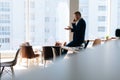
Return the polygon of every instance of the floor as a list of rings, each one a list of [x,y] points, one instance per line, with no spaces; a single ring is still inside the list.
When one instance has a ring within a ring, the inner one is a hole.
[[[44,68],[44,66],[40,61],[39,65],[35,64],[31,64],[27,67],[26,61],[25,60],[23,61],[19,64],[19,58],[18,61],[16,65],[14,67],[15,76],[18,76],[28,70],[34,67],[38,67],[38,66],[42,69],[47,68],[51,62],[52,61],[48,61],[46,66]],[[12,80],[12,76],[11,78],[12,75],[10,69],[11,68],[5,68],[5,69],[1,77],[0,76],[0,80]],[[11,61],[13,59],[1,59],[1,62]]]
[[[41,63],[41,61],[39,63],[38,65],[37,64],[32,64],[30,63],[30,65],[27,67],[26,60],[24,60],[19,64],[20,58],[18,58],[18,61],[17,64],[14,66],[14,72],[15,72],[15,75],[16,77],[19,76],[21,74],[32,68],[31,68],[38,67],[39,65],[40,69],[45,69],[46,68],[49,67],[50,64],[53,62],[49,61],[47,62],[47,65],[45,67],[44,64]],[[0,77],[0,80],[12,80],[11,73],[8,73],[12,71],[9,71],[10,70],[9,68],[6,68],[6,70],[4,71],[4,73],[2,74],[2,77]],[[10,58],[8,59],[8,58],[3,58],[3,59],[1,59],[1,62],[7,62],[7,61],[12,61],[13,60],[13,58]],[[65,59],[69,59],[70,54],[69,56],[66,56]],[[70,52],[71,53],[71,52]],[[41,59],[40,59],[41,60]]]

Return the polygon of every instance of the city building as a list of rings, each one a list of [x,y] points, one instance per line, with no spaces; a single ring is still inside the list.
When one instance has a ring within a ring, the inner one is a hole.
[[[9,49],[10,47],[10,43],[11,45],[10,41],[11,35],[12,25],[13,25],[11,21],[13,20],[13,15],[12,14],[13,10],[12,12],[13,8],[12,9],[13,5],[12,7],[13,2],[9,0],[3,0],[5,1],[1,0],[3,1],[0,0],[0,45],[4,45],[2,48],[6,49],[4,48]]]
[[[119,24],[119,5],[118,1],[120,0],[79,0],[79,4],[80,10],[87,23],[87,27],[86,36],[87,39],[91,39],[100,38],[105,39],[106,36],[112,37],[115,36],[114,34],[116,27],[117,29],[120,25]]]
[[[50,45],[54,45],[56,41],[64,41],[68,42],[69,36],[69,32],[64,30],[65,27],[69,26],[69,11],[68,6],[69,8],[68,1],[69,0],[61,0],[57,1],[51,0],[53,1],[45,0],[17,0],[13,1],[7,0],[0,0],[0,38],[1,50],[14,50],[18,48],[23,42],[30,42],[31,45],[36,46]],[[64,7],[64,11],[63,9]]]

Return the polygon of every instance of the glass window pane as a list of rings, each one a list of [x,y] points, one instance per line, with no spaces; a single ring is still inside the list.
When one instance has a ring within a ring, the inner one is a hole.
[[[105,32],[105,27],[103,26],[99,26],[98,28],[98,32]]]
[[[101,11],[105,11],[106,10],[106,6],[98,6],[98,10]]]
[[[115,29],[118,28],[119,28],[120,24],[120,0],[85,0],[85,3],[84,0],[79,0],[79,9],[82,14],[82,16],[86,21],[87,24],[86,39],[90,39],[101,38],[101,37],[105,39],[105,36],[108,35],[111,37],[116,35],[114,35],[115,33]]]
[[[69,32],[65,31],[64,28],[69,25],[69,0],[0,0],[0,37],[2,45],[2,46],[0,49],[1,50],[9,50],[9,49],[13,50],[18,49],[18,48],[21,44],[22,43],[26,41],[29,41],[31,45],[36,46],[50,45],[54,45],[56,41],[68,41],[69,37]]]
[[[106,17],[104,16],[98,16],[98,21],[101,22],[105,22],[106,21]]]

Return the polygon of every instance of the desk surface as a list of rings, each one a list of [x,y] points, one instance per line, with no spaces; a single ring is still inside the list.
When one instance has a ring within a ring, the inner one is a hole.
[[[114,41],[108,42],[103,45],[97,46],[91,49],[87,49],[83,51],[82,50],[79,54],[75,54],[71,56],[70,57],[70,58],[66,60],[59,60],[58,62],[47,68],[43,69],[36,68],[29,71],[23,74],[21,78],[19,76],[17,80],[120,80],[120,40],[118,40]]]

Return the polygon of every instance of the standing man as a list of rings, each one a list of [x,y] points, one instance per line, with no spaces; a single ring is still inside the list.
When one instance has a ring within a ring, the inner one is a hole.
[[[81,46],[84,41],[85,37],[86,24],[85,20],[81,17],[81,13],[78,11],[77,10],[74,14],[74,19],[72,23],[72,29],[70,26],[67,28],[64,29],[67,30],[71,30],[69,31],[73,32],[73,40],[65,46],[72,47],[74,47]],[[64,54],[68,53],[67,52],[67,50],[65,50],[61,53]]]

